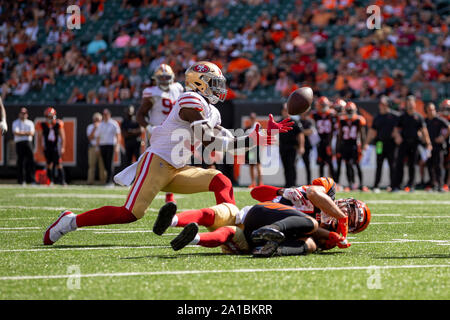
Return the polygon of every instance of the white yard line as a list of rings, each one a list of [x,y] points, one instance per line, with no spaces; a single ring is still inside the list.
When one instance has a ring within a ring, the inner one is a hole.
[[[401,224],[413,224],[416,222],[371,222],[370,225],[384,225]]]
[[[397,243],[401,243],[420,242],[427,242],[439,244],[440,243],[450,243],[450,240],[428,240],[430,239],[425,240],[407,239],[391,239],[393,240],[381,241],[351,241],[351,244],[378,244]]]
[[[423,216],[404,216],[405,218],[412,219],[416,219],[429,218],[444,219],[448,219],[450,218],[450,214],[449,216],[437,216],[429,215],[425,215]]]
[[[31,230],[42,229],[41,227],[0,227],[0,230]]]
[[[121,199],[125,200],[127,196],[126,194],[106,194],[100,193],[102,194],[96,193],[35,193],[31,194],[23,193],[17,193],[14,197],[23,198],[75,198],[88,199],[86,198],[93,199]],[[165,199],[165,195],[157,195],[154,199]],[[175,197],[176,199],[180,199],[185,197],[185,195],[178,195],[178,193]]]
[[[108,250],[131,249],[151,249],[168,248],[172,248],[169,246],[107,246],[103,247],[74,247],[70,248],[64,247],[51,247],[47,249],[38,249],[40,248],[32,249],[0,249],[0,253],[17,252],[44,252],[65,251],[75,251],[104,250]],[[186,246],[189,247],[194,247],[192,246]]]
[[[33,217],[21,218],[17,218],[11,217],[13,218],[0,218],[0,221],[4,221],[17,220],[33,220],[42,219],[38,217]]]
[[[142,272],[114,273],[103,273],[81,274],[78,277],[86,278],[109,277],[149,276],[174,275],[221,273],[244,273],[267,272],[286,272],[331,271],[365,270],[374,269],[388,270],[392,269],[443,268],[449,268],[450,264],[443,264],[437,265],[403,265],[381,266],[361,266],[347,267],[349,266],[341,267],[321,267],[299,268],[279,268],[257,269],[241,269],[219,270],[189,270],[167,271]],[[74,275],[63,275],[33,275],[11,276],[4,276],[0,277],[0,280],[18,281],[23,280],[61,279],[69,278],[73,278]]]
[[[441,204],[446,205],[450,205],[450,201],[444,200],[365,200],[366,203],[371,204],[403,204],[420,205]]]
[[[54,210],[56,211],[60,210],[65,210],[68,208],[66,207],[59,207],[39,206],[31,206],[13,205],[0,205],[0,210],[13,209],[18,209],[37,210]],[[71,208],[71,210],[84,210],[81,208]]]

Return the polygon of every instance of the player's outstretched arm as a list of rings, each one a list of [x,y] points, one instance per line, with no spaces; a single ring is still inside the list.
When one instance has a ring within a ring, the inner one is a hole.
[[[232,137],[227,134],[223,134],[224,130],[217,130],[217,128],[212,128],[203,116],[200,111],[193,108],[182,108],[179,113],[180,118],[190,123],[195,135],[202,143],[205,147],[215,142],[216,150],[225,151],[235,149],[243,149],[246,151],[251,149],[259,145],[269,145],[273,144],[273,140],[272,136],[279,132],[286,132],[292,129],[293,122],[284,120],[278,123],[274,122],[272,117],[270,116],[268,128],[268,136],[262,136],[259,130],[260,126],[258,122],[253,130],[247,135],[236,137]]]

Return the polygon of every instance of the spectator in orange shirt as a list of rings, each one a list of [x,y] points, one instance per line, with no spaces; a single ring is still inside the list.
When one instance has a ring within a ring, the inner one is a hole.
[[[391,88],[394,84],[394,80],[389,74],[388,70],[385,69],[383,72],[382,78],[385,82],[386,89],[387,88]]]
[[[358,52],[360,56],[364,59],[370,59],[375,51],[375,47],[373,43],[372,43],[370,39],[365,39],[365,44],[361,47],[359,48]]]
[[[251,61],[241,56],[237,56],[235,59],[231,60],[228,66],[227,71],[230,73],[236,72],[240,73],[246,70],[252,66],[253,64]]]
[[[397,59],[397,52],[396,48],[392,43],[387,40],[386,40],[381,44],[380,51],[380,58],[385,59]]]

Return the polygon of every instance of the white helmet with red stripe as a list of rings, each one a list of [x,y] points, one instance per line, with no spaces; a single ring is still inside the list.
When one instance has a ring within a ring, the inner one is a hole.
[[[158,66],[158,67],[155,71],[153,77],[156,82],[156,84],[160,89],[164,91],[168,91],[170,86],[174,81],[175,75],[172,69],[169,65],[165,64],[162,64]]]

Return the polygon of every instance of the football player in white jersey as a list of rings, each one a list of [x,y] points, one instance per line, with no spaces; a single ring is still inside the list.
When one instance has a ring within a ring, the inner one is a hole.
[[[208,146],[213,143],[217,146],[222,146],[222,150],[229,150],[242,148],[244,151],[263,143],[271,144],[273,135],[291,130],[293,122],[286,119],[279,123],[273,122],[273,115],[269,119],[266,138],[259,134],[259,124],[247,135],[235,137],[227,130],[220,126],[221,121],[219,112],[214,104],[225,100],[227,92],[225,84],[226,80],[219,68],[213,63],[201,61],[194,64],[186,71],[186,77],[185,81],[187,92],[181,94],[163,124],[153,129],[150,144],[138,162],[126,168],[115,177],[115,181],[125,185],[132,184],[129,194],[123,206],[106,206],[88,211],[77,215],[67,210],[62,212],[58,218],[45,232],[43,241],[45,245],[51,245],[67,233],[81,227],[114,224],[131,223],[143,217],[147,209],[159,191],[182,193],[186,194],[210,191],[214,192],[217,204],[224,203],[235,204],[231,181],[219,171],[212,169],[205,169],[188,165],[191,157],[191,149],[187,150],[183,146],[190,144],[192,135],[200,140],[203,145]]]
[[[167,117],[172,109],[178,98],[184,91],[183,86],[179,83],[174,81],[175,75],[171,67],[166,64],[161,64],[155,71],[153,77],[157,85],[143,89],[141,105],[137,112],[136,117],[137,122],[143,127],[146,128],[147,142],[149,143],[154,127],[161,125]],[[166,202],[175,202],[173,193],[166,193]]]

